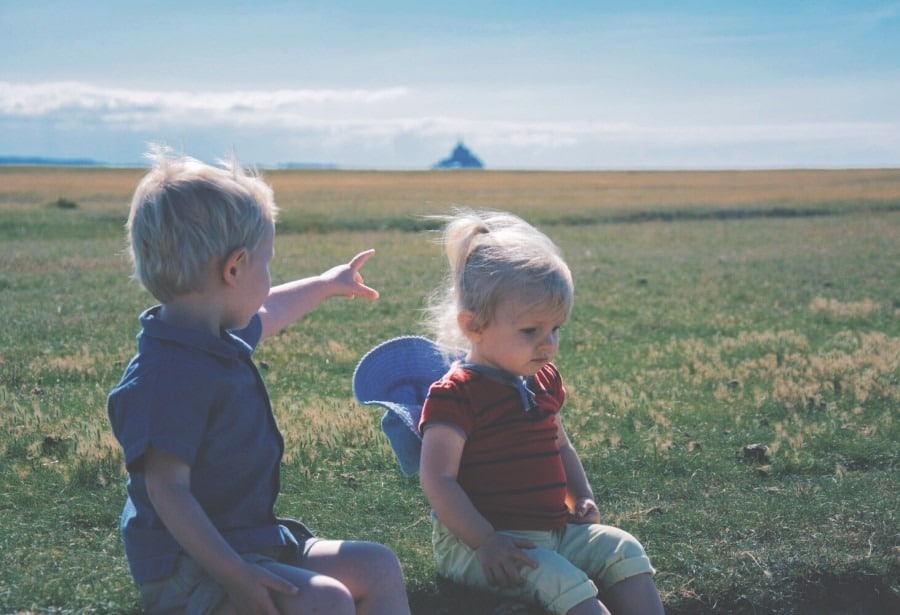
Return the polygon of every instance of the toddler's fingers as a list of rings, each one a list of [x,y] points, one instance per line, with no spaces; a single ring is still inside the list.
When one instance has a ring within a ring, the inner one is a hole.
[[[513,558],[519,563],[534,569],[538,567],[538,562],[532,558],[524,551],[519,550],[514,554]],[[533,549],[533,543],[532,546]]]

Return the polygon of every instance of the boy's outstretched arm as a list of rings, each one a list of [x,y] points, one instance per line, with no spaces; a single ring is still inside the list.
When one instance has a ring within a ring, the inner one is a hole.
[[[271,289],[268,297],[258,312],[262,322],[262,339],[270,337],[314,309],[323,301],[332,297],[343,296],[351,299],[358,296],[373,300],[378,298],[378,291],[364,284],[360,269],[374,254],[375,250],[371,249],[358,254],[348,263],[336,266],[321,274],[278,285]]]
[[[169,453],[152,449],[145,454],[144,466],[148,494],[155,510],[172,535],[181,546],[199,565],[224,586],[231,601],[243,613],[264,613],[268,615],[279,615],[269,591],[294,594],[298,591],[294,585],[262,568],[244,561],[231,547],[213,525],[190,491],[190,467],[179,458]]]

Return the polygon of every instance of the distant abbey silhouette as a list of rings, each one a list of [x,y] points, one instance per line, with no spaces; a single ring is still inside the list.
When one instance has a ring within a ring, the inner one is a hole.
[[[483,168],[483,163],[464,145],[462,141],[459,141],[450,156],[440,161],[433,166],[434,169],[459,169],[463,168],[470,169],[479,169]]]

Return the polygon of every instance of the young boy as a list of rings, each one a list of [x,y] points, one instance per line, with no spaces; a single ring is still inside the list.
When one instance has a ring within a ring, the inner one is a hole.
[[[129,479],[121,526],[130,569],[148,613],[266,613],[395,614],[409,613],[400,564],[391,550],[375,543],[316,539],[299,522],[276,519],[274,511],[284,444],[274,418],[265,386],[250,357],[258,342],[294,322],[327,298],[339,296],[375,299],[379,293],[363,284],[360,269],[374,252],[368,250],[322,274],[270,288],[270,271],[277,209],[270,186],[235,163],[220,169],[161,149],[150,154],[155,165],[136,188],[128,220],[129,246],[136,279],[161,303],[142,313],[138,350],[108,398],[108,418],[123,449]]]

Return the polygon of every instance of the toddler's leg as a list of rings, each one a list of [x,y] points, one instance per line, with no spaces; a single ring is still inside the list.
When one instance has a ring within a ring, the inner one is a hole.
[[[560,551],[600,585],[600,598],[614,615],[660,615],[664,612],[658,592],[652,577],[654,571],[640,543],[629,533],[618,528],[597,524],[569,524],[561,541]]]
[[[597,600],[597,588],[584,572],[554,550],[555,543],[552,532],[542,531],[504,532],[512,537],[528,539],[538,546],[525,550],[529,557],[538,563],[537,569],[523,566],[520,571],[524,580],[523,585],[502,587],[488,583],[480,563],[473,550],[455,537],[439,520],[435,519],[433,538],[437,571],[440,575],[464,586],[472,587],[540,606],[549,612],[561,615],[610,615]]]
[[[658,591],[652,578],[649,574],[642,574],[635,576],[629,577],[613,585],[601,594],[603,599],[613,613],[620,614],[662,615],[664,611]]]
[[[566,615],[611,615],[610,612],[603,603],[596,599],[590,599],[577,605],[568,611]]]

